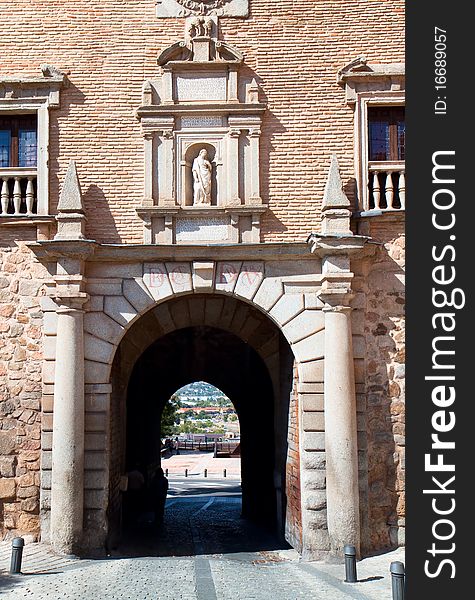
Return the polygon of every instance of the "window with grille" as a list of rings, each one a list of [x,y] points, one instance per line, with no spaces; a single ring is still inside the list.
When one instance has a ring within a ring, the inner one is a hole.
[[[0,168],[18,167],[23,168],[36,168],[37,164],[37,119],[36,115],[28,115],[0,116]]]
[[[403,161],[405,158],[405,111],[404,107],[395,107],[391,108],[383,107],[368,107],[369,147],[369,161]]]

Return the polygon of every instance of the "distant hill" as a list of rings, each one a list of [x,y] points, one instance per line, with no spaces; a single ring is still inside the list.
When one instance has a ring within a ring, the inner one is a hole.
[[[175,395],[179,400],[182,406],[212,406],[233,407],[232,403],[228,397],[219,389],[203,381],[194,382],[183,387],[178,390]]]

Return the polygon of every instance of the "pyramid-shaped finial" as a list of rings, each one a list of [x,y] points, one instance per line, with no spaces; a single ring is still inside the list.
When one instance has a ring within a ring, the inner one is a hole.
[[[325,188],[322,206],[322,233],[329,235],[347,236],[352,234],[350,227],[350,219],[351,215],[350,206],[350,201],[344,192],[337,159],[336,155],[332,155],[329,172]]]
[[[58,206],[58,212],[83,212],[82,197],[75,161],[71,160],[66,173]]]
[[[58,205],[58,214],[56,218],[58,225],[58,230],[55,239],[64,240],[73,240],[84,239],[86,217],[85,217],[80,186],[75,161],[71,160],[68,167],[64,181]]]
[[[350,202],[343,190],[342,180],[341,179],[337,157],[334,153],[331,157],[331,162],[328,176],[325,188],[322,209],[325,210],[335,208],[350,208]]]

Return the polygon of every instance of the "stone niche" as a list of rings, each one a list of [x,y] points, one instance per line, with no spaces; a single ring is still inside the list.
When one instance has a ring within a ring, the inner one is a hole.
[[[158,58],[162,76],[156,80],[143,82],[143,104],[136,112],[141,123],[145,147],[145,175],[143,203],[137,210],[144,223],[144,244],[224,243],[255,243],[260,241],[260,222],[262,213],[267,209],[260,196],[260,138],[262,117],[266,107],[259,100],[259,88],[254,78],[240,75],[243,58],[240,52],[217,38],[218,20],[215,16],[189,17],[185,21],[185,38],[164,50]]]

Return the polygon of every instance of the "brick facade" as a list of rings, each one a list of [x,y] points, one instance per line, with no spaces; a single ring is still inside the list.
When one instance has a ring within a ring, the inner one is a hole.
[[[141,103],[141,88],[144,80],[156,78],[160,71],[155,61],[161,50],[183,37],[183,19],[155,19],[154,14],[155,0],[120,4],[113,0],[75,0],[54,10],[51,1],[6,0],[4,10],[10,16],[0,24],[0,47],[4,47],[1,72],[3,76],[38,75],[41,63],[51,64],[66,73],[70,84],[61,94],[61,108],[51,112],[50,171],[50,210],[54,214],[61,185],[70,159],[76,159],[88,216],[87,235],[90,239],[112,243],[141,243],[142,223],[135,212],[143,196],[143,140],[135,112]],[[369,62],[401,62],[404,58],[404,3],[381,0],[351,0],[347,2],[296,0],[251,0],[251,17],[247,19],[221,19],[222,38],[244,53],[246,65],[261,85],[261,96],[268,104],[261,140],[262,161],[261,180],[264,201],[269,202],[270,210],[264,215],[262,241],[302,241],[302,233],[319,229],[319,213],[327,172],[329,155],[338,154],[345,188],[351,197],[354,193],[353,138],[353,110],[344,103],[344,91],[336,82],[336,72],[356,56],[365,55]]]
[[[60,107],[50,111],[49,144],[49,214],[55,215],[66,171],[71,158],[76,161],[87,219],[86,237],[102,244],[142,244],[144,224],[136,212],[144,197],[144,140],[136,112],[142,101],[142,82],[159,77],[157,58],[161,51],[183,37],[184,19],[156,19],[154,1],[72,0],[66,3],[47,0],[3,0],[6,17],[0,24],[0,98],[3,98],[2,79],[39,76],[41,64],[53,65],[67,75],[67,84],[61,91]],[[336,79],[337,70],[361,54],[374,63],[399,63],[404,61],[404,2],[380,0],[250,0],[250,17],[245,19],[220,18],[220,37],[244,54],[244,73],[258,80],[261,101],[266,103],[260,140],[262,200],[269,205],[261,220],[261,243],[304,243],[309,233],[320,229],[321,207],[331,153],[338,156],[344,191],[356,209],[354,113]],[[401,543],[404,520],[404,318],[402,269],[404,265],[403,215],[354,218],[353,230],[378,242],[373,253],[352,262],[354,299],[353,329],[358,419],[358,439],[362,546],[365,552]],[[44,457],[51,461],[53,387],[49,378],[42,378],[43,357],[51,368],[54,309],[51,298],[39,303],[51,274],[36,260],[24,242],[36,240],[35,226],[3,226],[0,216],[0,503],[0,535],[40,534],[40,502],[49,505],[49,476],[40,482],[40,438],[42,429]],[[299,403],[295,376],[289,413],[287,480],[287,535],[298,549],[302,543],[301,450],[300,425],[303,411]],[[323,447],[312,458],[318,465],[319,516],[325,516]],[[111,423],[103,424],[114,440],[120,436],[118,419],[111,415]],[[323,378],[320,373],[310,381],[321,396]],[[116,487],[110,497],[118,498],[119,468],[110,479]],[[323,426],[309,429],[316,440],[323,438]],[[326,532],[317,524],[318,534],[325,541]],[[323,405],[318,407],[318,418],[323,419]],[[300,298],[307,308],[305,289]],[[48,474],[52,465],[41,465]]]

